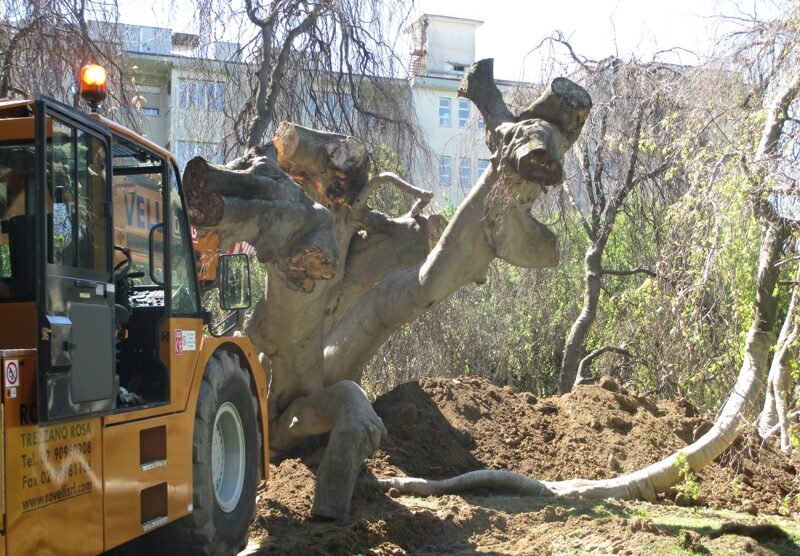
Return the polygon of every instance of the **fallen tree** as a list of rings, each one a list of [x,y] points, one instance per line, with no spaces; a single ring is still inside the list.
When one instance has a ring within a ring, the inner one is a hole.
[[[269,360],[272,376],[270,395],[270,448],[276,458],[309,436],[330,433],[327,448],[318,469],[313,514],[341,520],[349,514],[350,499],[362,461],[377,448],[386,430],[357,383],[363,366],[392,333],[470,282],[484,283],[490,263],[497,258],[523,268],[553,267],[558,259],[556,236],[530,214],[533,203],[543,192],[563,181],[562,157],[578,137],[591,107],[591,99],[584,89],[564,78],[555,79],[536,101],[515,116],[506,105],[494,81],[492,59],[473,63],[460,83],[459,95],[474,102],[486,124],[486,141],[492,153],[491,163],[447,225],[440,216],[420,214],[432,194],[388,173],[370,179],[367,151],[356,138],[318,131],[285,122],[277,128],[272,144],[254,147],[226,166],[216,166],[198,157],[189,162],[184,173],[185,192],[193,224],[216,231],[222,242],[248,241],[268,270],[265,298],[256,307],[246,333]],[[393,218],[369,208],[368,197],[376,187],[392,186],[417,199],[409,213]]]

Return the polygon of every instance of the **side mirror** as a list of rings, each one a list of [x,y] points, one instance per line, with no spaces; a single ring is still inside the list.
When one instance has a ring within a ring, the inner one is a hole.
[[[220,304],[223,309],[230,310],[246,309],[250,307],[252,301],[251,299],[249,257],[245,254],[226,254],[219,256],[219,278]]]

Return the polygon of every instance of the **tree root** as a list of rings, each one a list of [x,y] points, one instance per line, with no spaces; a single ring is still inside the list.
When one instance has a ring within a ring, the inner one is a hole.
[[[381,440],[387,433],[382,421],[374,411],[364,391],[355,382],[342,380],[308,397],[296,400],[281,416],[277,423],[272,442],[286,447],[291,445],[292,439],[299,440],[310,435],[330,432],[328,443],[317,471],[314,503],[312,509],[312,515],[343,521],[349,517],[351,500],[362,462],[377,450]]]

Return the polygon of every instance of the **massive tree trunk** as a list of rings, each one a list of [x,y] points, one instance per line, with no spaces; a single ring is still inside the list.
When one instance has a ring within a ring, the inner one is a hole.
[[[562,157],[579,135],[592,103],[588,93],[567,79],[557,78],[535,102],[515,117],[506,106],[494,82],[492,60],[483,60],[471,66],[461,83],[459,95],[475,102],[487,125],[487,141],[492,151],[492,162],[448,224],[440,216],[420,214],[432,195],[389,173],[369,179],[367,151],[357,139],[283,123],[277,129],[272,144],[253,148],[224,168],[197,158],[188,163],[183,177],[192,223],[218,232],[223,246],[232,241],[251,242],[268,273],[266,296],[257,307],[246,332],[271,363],[270,418],[270,447],[276,458],[309,435],[332,433],[318,473],[314,514],[335,518],[346,518],[356,474],[364,457],[377,448],[384,427],[357,385],[364,364],[396,329],[411,321],[470,281],[482,283],[494,258],[525,268],[552,267],[558,262],[556,235],[530,215],[533,202],[549,187],[563,180]],[[370,209],[367,200],[374,188],[392,186],[417,200],[407,214],[393,218]]]

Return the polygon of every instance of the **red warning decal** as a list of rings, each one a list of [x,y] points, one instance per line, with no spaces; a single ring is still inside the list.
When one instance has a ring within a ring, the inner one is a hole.
[[[183,339],[182,330],[178,329],[179,330],[175,330],[174,347],[175,354],[178,355],[183,352]]]
[[[19,386],[19,364],[18,360],[6,360],[4,363],[4,384],[6,388],[14,388]]]

